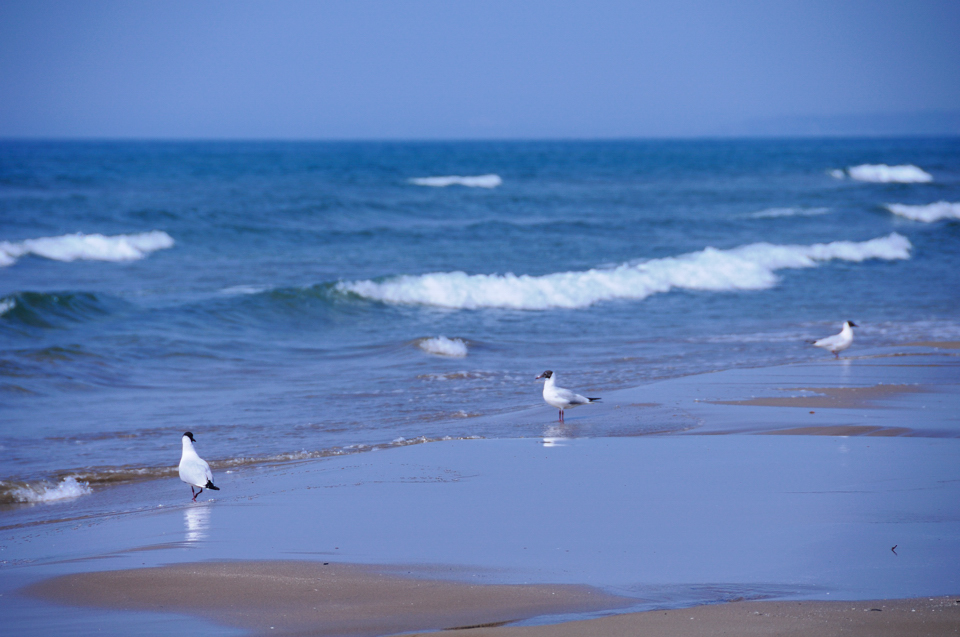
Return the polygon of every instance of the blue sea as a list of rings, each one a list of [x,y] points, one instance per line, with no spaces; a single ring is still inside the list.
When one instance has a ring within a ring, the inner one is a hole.
[[[848,356],[881,345],[960,339],[960,139],[892,139],[379,143],[109,142],[0,142],[0,504],[55,503],[126,481],[175,476],[182,432],[190,430],[216,473],[243,464],[284,462],[446,438],[538,436],[558,415],[541,400],[536,374],[556,370],[561,384],[593,396],[650,381],[737,367],[760,367],[831,356],[806,341],[838,332],[844,319],[861,325]],[[487,417],[540,405],[543,423]],[[590,435],[624,435],[595,422]]]

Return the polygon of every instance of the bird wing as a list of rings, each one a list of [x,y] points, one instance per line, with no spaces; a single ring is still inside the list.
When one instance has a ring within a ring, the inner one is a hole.
[[[572,405],[584,404],[590,402],[589,399],[570,390],[562,388],[555,388],[555,397]]]
[[[832,347],[840,343],[840,339],[839,335],[835,335],[827,337],[818,340],[813,343],[814,346],[827,348]]]
[[[207,462],[200,458],[196,457],[187,459],[181,462],[179,469],[179,475],[183,481],[193,485],[202,487],[206,485],[208,481],[212,479],[212,473]]]

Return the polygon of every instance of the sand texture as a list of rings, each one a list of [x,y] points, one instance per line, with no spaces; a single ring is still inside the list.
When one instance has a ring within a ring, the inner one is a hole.
[[[269,633],[370,636],[422,630],[450,629],[514,621],[545,614],[572,613],[622,607],[632,602],[583,586],[545,585],[475,585],[466,583],[403,577],[384,574],[368,567],[310,562],[269,561],[184,564],[164,567],[76,574],[47,580],[26,589],[26,594],[65,604],[125,610],[173,612],[199,616],[224,624]]]
[[[165,567],[77,574],[51,579],[29,587],[26,592],[53,602],[113,609],[185,613],[263,634],[287,634],[375,636],[426,630],[431,634],[484,637],[626,637],[655,634],[659,637],[768,636],[935,636],[960,634],[960,596],[876,601],[780,601],[742,602],[614,615],[601,618],[533,626],[510,626],[514,622],[539,615],[593,611],[621,608],[637,601],[611,596],[587,587],[544,585],[479,585],[385,574],[370,566],[284,561],[181,564]]]
[[[952,636],[960,634],[960,596],[898,600],[843,602],[739,602],[674,610],[627,614],[555,625],[520,627],[507,626],[438,633],[447,637],[578,637],[869,637],[929,637]]]
[[[864,387],[834,387],[796,388],[785,391],[802,392],[809,392],[813,395],[764,397],[733,401],[717,401],[717,404],[753,406],[782,407],[859,409],[877,406],[875,402],[903,393],[922,391],[921,387],[910,385],[891,385]]]

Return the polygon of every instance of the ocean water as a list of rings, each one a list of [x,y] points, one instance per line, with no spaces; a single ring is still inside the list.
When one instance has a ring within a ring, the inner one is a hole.
[[[549,367],[563,384],[593,395],[658,379],[742,366],[764,366],[828,356],[805,341],[834,333],[848,318],[861,325],[854,348],[960,337],[960,139],[831,140],[374,143],[182,143],[0,142],[0,507],[63,501],[123,481],[175,475],[182,431],[192,431],[215,471],[234,465],[337,454],[439,438],[537,436],[541,430],[506,418],[478,418],[542,404],[535,376]],[[543,406],[544,425],[556,419],[554,409]]]

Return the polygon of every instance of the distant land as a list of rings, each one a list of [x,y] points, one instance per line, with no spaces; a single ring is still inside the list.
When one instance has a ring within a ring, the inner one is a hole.
[[[905,113],[852,114],[827,116],[781,116],[745,119],[739,126],[732,127],[724,136],[776,136],[793,137],[840,136],[861,137],[904,136],[960,136],[960,110]]]

